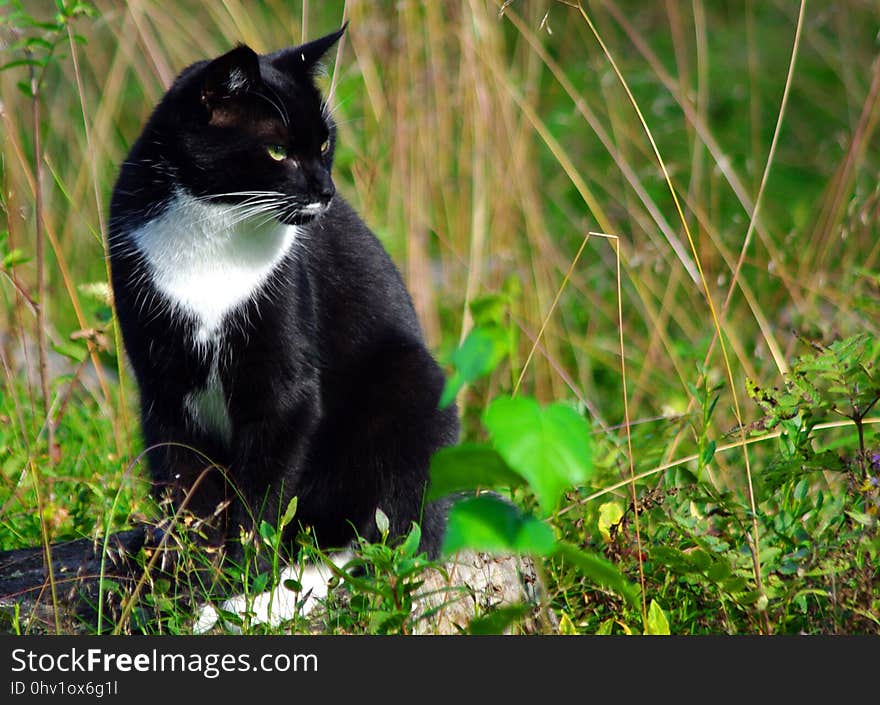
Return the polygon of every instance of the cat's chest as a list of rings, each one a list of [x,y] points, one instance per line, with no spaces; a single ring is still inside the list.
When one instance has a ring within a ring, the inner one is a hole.
[[[164,296],[174,313],[183,313],[194,320],[193,343],[198,346],[208,345],[220,335],[224,318],[257,296],[291,249],[300,230],[296,227],[283,224],[273,218],[249,216],[246,210],[235,206],[206,203],[179,193],[162,215],[133,232],[134,243],[146,260],[153,285]]]
[[[184,412],[189,423],[204,433],[212,436],[226,446],[231,444],[233,429],[229,405],[229,397],[222,380],[219,368],[220,357],[218,349],[210,349],[208,353],[208,369],[204,380],[184,395],[183,402]]]

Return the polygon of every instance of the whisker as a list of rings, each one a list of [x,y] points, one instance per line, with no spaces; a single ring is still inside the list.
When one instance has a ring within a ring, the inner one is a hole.
[[[261,190],[246,190],[244,191],[235,191],[216,194],[209,194],[196,197],[196,200],[212,200],[235,196],[272,196],[282,198],[286,196],[279,191]]]
[[[282,105],[278,103],[270,97],[258,91],[251,90],[249,93],[262,99],[269,103],[278,113],[281,118],[282,122],[285,127],[289,126],[289,117]]]

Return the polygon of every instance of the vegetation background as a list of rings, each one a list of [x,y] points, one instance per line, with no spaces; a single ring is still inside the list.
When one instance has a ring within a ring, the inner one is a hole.
[[[877,492],[880,458],[872,411],[880,318],[880,154],[875,136],[880,109],[880,6],[870,0],[794,1],[463,0],[454,2],[95,0],[90,4],[28,0],[0,4],[0,74],[2,261],[0,272],[0,549],[105,533],[154,512],[146,498],[134,383],[120,351],[107,288],[106,209],[117,170],[152,107],[182,67],[243,42],[263,53],[351,23],[323,80],[339,127],[335,177],[339,189],[380,237],[405,276],[430,344],[452,373],[467,365],[455,352],[475,326],[505,332],[503,344],[457,392],[467,441],[486,442],[485,412],[493,400],[511,395],[574,407],[593,429],[590,469],[542,519],[565,540],[610,562],[642,591],[642,604],[631,604],[559,555],[543,563],[550,607],[564,632],[880,632],[877,586]],[[541,496],[526,484],[512,493],[523,512],[534,511]]]

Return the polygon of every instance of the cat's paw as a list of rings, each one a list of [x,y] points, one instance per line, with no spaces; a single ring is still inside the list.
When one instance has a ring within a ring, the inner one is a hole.
[[[220,607],[220,611],[239,615],[241,623],[260,624],[275,627],[298,616],[306,616],[326,599],[333,572],[325,563],[317,564],[309,562],[303,566],[289,566],[280,571],[278,586],[270,590],[254,595],[237,595],[224,601]],[[195,634],[204,634],[220,623],[228,632],[241,633],[240,625],[223,619],[217,609],[210,603],[200,606],[193,628]],[[352,558],[351,552],[344,551],[330,556],[334,565],[341,567]]]
[[[219,614],[212,604],[207,603],[200,606],[193,625],[192,630],[194,634],[201,635],[210,631],[219,621]]]

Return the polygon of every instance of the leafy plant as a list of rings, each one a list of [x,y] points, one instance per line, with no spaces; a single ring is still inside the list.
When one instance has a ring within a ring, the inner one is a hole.
[[[378,509],[376,515],[381,537],[379,542],[370,542],[360,539],[355,558],[346,566],[343,579],[348,589],[347,601],[334,609],[331,603],[327,622],[342,631],[361,631],[371,634],[411,633],[413,621],[420,616],[413,611],[415,596],[423,584],[425,572],[436,565],[418,551],[422,533],[415,523],[406,537],[400,542],[389,542],[388,518]]]
[[[749,587],[749,567],[743,549],[745,506],[735,495],[700,474],[697,483],[679,493],[686,502],[665,501],[665,516],[653,519],[654,544],[649,549],[648,579],[663,592],[674,591],[675,601],[703,614],[680,615],[683,624],[720,617],[726,631],[737,630],[738,616],[765,609],[778,630],[823,631],[828,624],[848,624],[849,630],[876,623],[874,588],[877,578],[875,562],[880,544],[877,527],[877,453],[865,447],[865,419],[880,397],[874,365],[878,343],[870,336],[862,334],[827,345],[812,344],[813,352],[798,359],[779,388],[767,389],[750,382],[749,391],[765,416],[752,426],[753,433],[779,433],[776,452],[765,458],[758,486],[761,565],[767,576],[764,595]],[[844,417],[857,432],[856,448],[842,455],[819,436],[819,428],[847,428],[833,417]],[[722,608],[713,618],[707,610],[713,602]],[[705,464],[704,450],[697,453],[701,467]]]
[[[880,399],[880,376],[874,362],[878,353],[878,343],[867,334],[863,333],[825,345],[814,342],[810,343],[816,352],[800,357],[786,377],[783,389],[766,390],[753,382],[749,382],[749,394],[766,414],[758,426],[764,430],[781,427],[784,456],[797,457],[816,466],[812,445],[812,435],[817,423],[830,413],[850,420],[857,430],[859,447],[858,462],[866,475],[869,468],[866,453],[864,420]]]
[[[534,492],[543,518],[553,513],[566,489],[586,484],[592,476],[592,435],[583,418],[569,405],[559,402],[545,406],[528,397],[500,397],[490,402],[483,414],[483,423],[491,439],[486,443],[471,443],[441,450],[432,458],[430,499],[441,497],[452,491],[473,491],[478,495],[458,501],[450,512],[444,550],[447,555],[466,548],[497,553],[525,554],[537,557],[557,556],[566,559],[597,583],[617,592],[633,604],[639,592],[610,561],[556,538],[551,525],[539,517],[521,511],[495,494],[479,494],[479,490],[524,487]],[[483,375],[491,370],[491,365],[486,365]],[[497,364],[500,358],[491,358]]]
[[[0,7],[7,6],[0,23],[13,35],[13,41],[3,49],[11,59],[0,65],[0,71],[23,66],[31,69],[32,81],[18,81],[18,87],[28,98],[36,98],[39,94],[46,72],[53,62],[63,58],[59,51],[60,47],[68,41],[68,26],[77,18],[95,15],[95,9],[88,3],[81,0],[55,0],[55,16],[48,20],[40,20],[28,12],[21,0],[1,0]],[[82,35],[73,34],[74,41],[84,44],[86,40]]]

